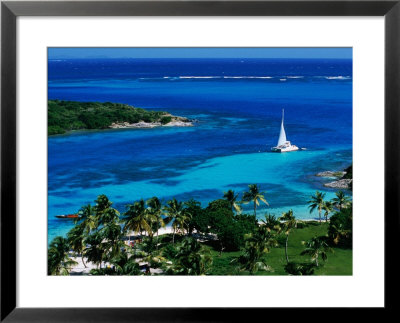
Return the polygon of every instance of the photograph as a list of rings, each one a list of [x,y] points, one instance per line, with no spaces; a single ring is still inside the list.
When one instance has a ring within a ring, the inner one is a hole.
[[[47,47],[47,275],[124,276],[196,275],[219,276],[246,275],[316,275],[353,276],[352,166],[353,162],[353,49],[349,47]]]

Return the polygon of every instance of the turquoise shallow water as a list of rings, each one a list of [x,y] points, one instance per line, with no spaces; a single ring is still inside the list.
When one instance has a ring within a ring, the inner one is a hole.
[[[305,62],[261,61],[249,62],[247,67],[236,61],[209,63],[206,71],[194,62],[184,68],[177,62],[147,62],[150,75],[145,76],[125,61],[124,77],[115,72],[120,68],[118,61],[101,75],[97,74],[104,61],[76,62],[67,61],[50,64],[49,99],[62,99],[84,101],[110,101],[166,111],[198,120],[194,127],[180,128],[129,129],[73,132],[66,135],[54,136],[48,138],[48,227],[49,241],[57,235],[65,235],[72,225],[69,221],[56,219],[55,215],[76,212],[82,205],[93,202],[99,193],[108,195],[117,209],[123,212],[127,204],[139,199],[159,196],[164,202],[175,196],[178,200],[198,199],[205,207],[209,201],[222,197],[224,191],[231,189],[241,193],[246,190],[248,184],[257,183],[266,194],[270,207],[260,206],[257,213],[260,218],[267,212],[278,215],[292,208],[295,216],[302,219],[317,218],[317,214],[309,214],[306,203],[315,190],[325,191],[327,199],[333,197],[334,191],[324,187],[323,183],[330,180],[314,176],[318,171],[343,169],[352,163],[352,94],[351,61],[309,61]],[[186,78],[182,79],[165,78],[167,68],[179,73],[180,69],[189,69],[186,75],[213,75],[225,70],[235,75],[273,75],[267,79],[240,78],[236,79],[211,78],[207,79]],[[282,108],[285,108],[285,126],[289,141],[308,150],[281,154],[269,152],[278,139]],[[297,77],[281,79],[290,73]],[[249,204],[244,210],[253,211]]]
[[[330,169],[322,166],[332,164],[332,156],[336,156],[334,165],[345,165],[351,157],[351,151],[335,147],[335,149],[313,151],[309,150],[283,154],[264,152],[258,152],[247,154],[238,154],[213,158],[203,161],[200,165],[195,165],[179,172],[175,176],[158,180],[123,181],[116,185],[112,180],[99,186],[89,187],[65,194],[63,190],[53,190],[50,200],[53,212],[58,213],[75,212],[77,204],[71,203],[71,194],[75,201],[90,202],[99,194],[107,194],[116,204],[117,208],[123,211],[124,205],[140,198],[148,198],[154,195],[159,196],[165,201],[173,197],[183,200],[194,198],[202,202],[205,207],[210,200],[222,197],[224,190],[233,189],[238,192],[245,192],[248,183],[257,183],[265,193],[269,206],[261,205],[258,209],[258,217],[262,218],[265,212],[278,215],[292,208],[296,216],[301,219],[310,219],[318,217],[316,213],[310,214],[307,207],[307,202],[316,189],[325,191],[328,199],[334,197],[334,191],[323,187],[322,183],[330,180],[313,176],[317,170]],[[56,219],[49,227],[49,237],[66,233],[69,228],[68,223]],[[152,172],[156,171],[159,167],[145,167],[141,170]],[[245,206],[245,210],[252,212],[252,205]],[[165,167],[162,171],[169,171]],[[341,169],[336,166],[333,169]]]

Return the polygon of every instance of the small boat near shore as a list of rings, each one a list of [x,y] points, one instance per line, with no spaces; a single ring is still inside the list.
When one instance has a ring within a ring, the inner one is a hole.
[[[290,141],[287,140],[285,131],[284,126],[284,109],[282,109],[282,119],[280,132],[278,142],[276,146],[270,149],[274,152],[281,152],[279,153],[286,152],[296,151],[300,149],[296,145],[292,145]],[[303,151],[306,148],[302,148]]]
[[[75,219],[79,218],[79,215],[77,214],[68,214],[66,215],[58,215],[54,216],[57,218],[64,219]]]

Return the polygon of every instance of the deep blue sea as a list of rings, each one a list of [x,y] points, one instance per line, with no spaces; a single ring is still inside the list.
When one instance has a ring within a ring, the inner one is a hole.
[[[81,206],[93,202],[99,194],[106,194],[121,213],[127,203],[156,196],[165,201],[173,197],[183,201],[194,198],[206,206],[208,202],[222,197],[225,190],[232,189],[241,193],[246,190],[248,184],[257,183],[265,194],[269,207],[260,206],[257,216],[263,218],[265,211],[279,216],[291,208],[298,219],[318,218],[318,213],[310,214],[306,203],[317,189],[327,193],[327,198],[333,197],[335,191],[323,187],[323,183],[330,180],[314,176],[317,172],[327,170],[341,170],[352,163],[352,60],[340,59],[92,59],[70,59],[66,60],[48,60],[48,99],[124,103],[148,109],[167,111],[173,114],[199,120],[194,127],[179,128],[127,129],[95,131],[78,131],[48,138],[48,225],[49,241],[57,235],[64,235],[73,226],[72,221],[55,219],[55,215],[77,212]],[[285,126],[287,137],[292,143],[307,150],[281,154],[270,152],[271,146],[275,146],[278,139],[283,107],[285,111]]]

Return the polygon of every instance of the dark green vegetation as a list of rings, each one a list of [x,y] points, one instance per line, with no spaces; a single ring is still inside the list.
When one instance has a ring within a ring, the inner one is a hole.
[[[67,238],[57,237],[50,244],[48,255],[48,273],[52,275],[68,274],[74,264],[69,255],[71,251],[76,257],[81,257],[84,265],[89,261],[97,267],[90,271],[90,275],[135,275],[148,274],[173,275],[352,275],[352,203],[348,197],[339,191],[333,201],[324,201],[325,195],[318,191],[310,201],[310,209],[326,214],[325,222],[315,221],[304,222],[297,220],[291,209],[278,218],[267,213],[264,220],[257,222],[256,217],[257,201],[267,203],[265,197],[256,184],[251,184],[241,201],[237,200],[239,195],[232,191],[224,192],[224,198],[210,202],[207,207],[202,208],[199,202],[192,199],[183,203],[173,198],[164,205],[156,196],[146,201],[142,199],[126,206],[126,211],[120,215],[105,195],[100,195],[96,200],[94,206],[88,205],[82,207],[78,213],[80,217],[76,220],[75,225],[68,233]],[[241,203],[252,203],[254,210],[253,214],[243,214],[240,207]],[[173,233],[159,235],[159,230],[169,224]],[[136,234],[133,238],[129,235],[132,231]],[[329,213],[333,214],[328,222]]]
[[[341,178],[344,179],[351,179],[353,178],[352,173],[352,165],[351,165],[344,170],[347,173]]]
[[[343,179],[353,179],[352,170],[352,165],[351,165],[345,169],[346,173],[342,178]],[[352,190],[353,181],[351,181],[351,183],[349,185],[348,189],[351,190]]]
[[[48,100],[48,135],[61,134],[71,130],[88,129],[102,129],[109,128],[112,123],[122,123],[120,122],[136,123],[140,121],[149,122],[159,122],[163,124],[169,123],[172,119],[166,112],[156,111],[148,111],[140,108],[136,108],[129,105],[123,104],[106,102],[102,103],[98,102],[82,102],[53,100]]]

